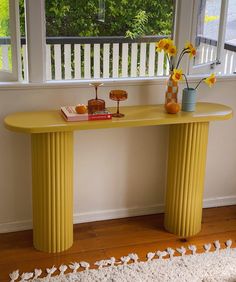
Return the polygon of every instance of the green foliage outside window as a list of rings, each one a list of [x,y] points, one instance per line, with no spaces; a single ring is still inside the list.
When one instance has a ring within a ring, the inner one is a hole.
[[[134,38],[146,35],[170,35],[172,31],[173,15],[173,0],[105,0],[105,16],[104,21],[99,21],[99,0],[45,0],[46,14],[46,30],[47,37],[51,37],[55,36],[62,37],[72,36],[79,37],[108,36],[124,36]],[[130,73],[130,61],[131,59],[129,54],[128,61],[129,71]],[[63,56],[62,58],[62,74],[64,74]],[[84,66],[82,57],[82,67],[81,71],[83,76]],[[81,46],[82,49],[81,54],[83,57],[83,46]],[[93,58],[93,49],[91,52],[91,58]],[[55,66],[52,64],[53,74]],[[93,74],[93,66],[90,67]],[[52,61],[54,61],[53,54],[52,52]],[[72,62],[72,72],[74,67]],[[141,55],[138,51],[138,57]],[[63,44],[62,46],[62,54],[63,52]]]
[[[146,35],[162,35],[171,33],[173,12],[173,0],[131,0],[105,0],[105,22],[98,21],[98,15],[99,9],[98,0],[45,0],[46,16],[46,22],[47,36],[125,36],[127,31],[140,34],[137,30],[141,26],[138,24],[144,24],[143,31],[144,29]],[[9,13],[8,0],[0,0],[0,9],[1,13],[0,22],[0,36],[9,36]],[[20,13],[21,35],[25,37],[24,14],[24,0],[20,0]]]
[[[126,37],[130,37],[132,39],[139,37],[140,37],[145,34],[146,24],[147,26],[148,20],[148,16],[146,12],[147,11],[144,11],[140,10],[137,14],[133,20],[132,25],[132,29],[126,31]]]
[[[9,5],[8,0],[0,0],[0,37],[6,37],[10,36],[10,29],[9,12]],[[13,68],[12,67],[11,56],[11,48],[8,48],[8,53],[9,69]],[[3,65],[3,51],[0,45],[0,69],[2,69]]]
[[[2,37],[9,36],[9,11],[8,0],[0,0],[0,32],[0,36]]]
[[[77,36],[81,37],[104,36],[124,36],[134,38],[146,35],[170,35],[172,30],[173,14],[173,0],[105,0],[105,18],[104,22],[98,20],[99,10],[99,0],[45,0],[46,28],[46,36],[49,37],[59,36],[57,37]],[[9,36],[9,8],[8,6],[9,0],[0,0],[0,9],[1,13],[0,22],[0,36]],[[21,37],[25,37],[25,17],[24,0],[19,0],[20,20]],[[9,51],[9,62],[11,56]],[[0,69],[2,64],[0,59]],[[52,52],[52,60],[54,55]],[[54,65],[51,66],[54,70]],[[64,68],[63,66],[62,73]],[[63,44],[62,49],[63,52]]]
[[[160,0],[105,0],[105,22],[98,21],[99,5],[99,0],[46,0],[46,22],[47,36],[125,36],[127,31],[135,32],[135,19],[141,15],[139,11],[143,11],[147,19],[145,22],[145,35],[158,35],[171,34],[173,11],[173,0],[167,0],[166,1]]]

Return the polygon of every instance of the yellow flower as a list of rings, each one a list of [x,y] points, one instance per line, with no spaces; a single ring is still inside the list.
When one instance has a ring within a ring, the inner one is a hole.
[[[166,53],[168,53],[168,51],[173,45],[173,40],[169,39],[165,39],[165,43],[163,48]]]
[[[167,53],[171,54],[170,51],[171,48],[171,52],[174,53],[174,49],[172,49],[172,46],[174,46],[173,42],[174,41],[168,38],[163,38],[165,39],[162,39],[158,42],[156,44],[157,51],[160,52],[163,50]],[[175,54],[171,55],[172,56]]]
[[[185,49],[190,49],[194,48],[191,42],[187,41],[185,45]]]
[[[196,56],[196,49],[194,47],[190,49],[189,56],[191,58]]]
[[[182,69],[174,69],[174,72],[172,76],[172,79],[177,82],[181,80],[182,80],[182,76],[183,74]]]
[[[168,38],[166,40],[170,45],[174,45],[174,41],[172,39]]]
[[[160,41],[156,43],[157,51],[160,52],[164,49],[164,45],[166,44],[165,40],[166,42],[166,39],[161,39]]]
[[[185,45],[185,49],[187,49],[187,53],[189,53],[189,57],[191,58],[195,56],[196,56],[196,49],[191,42],[187,41]]]
[[[168,51],[169,56],[176,56],[177,52],[177,49],[175,45],[171,45]]]
[[[216,80],[215,74],[213,72],[209,77],[204,80],[205,83],[210,87],[211,87],[215,84]]]

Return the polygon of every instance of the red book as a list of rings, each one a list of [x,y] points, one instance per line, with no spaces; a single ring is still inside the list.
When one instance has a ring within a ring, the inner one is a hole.
[[[61,112],[63,116],[66,121],[83,121],[102,120],[108,120],[112,118],[112,114],[108,111],[106,110],[97,112],[93,114],[87,114],[89,113],[83,114],[78,114],[75,109],[75,106],[63,106],[65,107],[61,107]]]

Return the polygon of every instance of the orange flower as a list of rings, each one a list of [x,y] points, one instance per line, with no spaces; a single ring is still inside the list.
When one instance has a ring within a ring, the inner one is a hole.
[[[216,80],[215,74],[213,72],[209,77],[204,80],[205,83],[210,87],[211,87],[215,84]]]
[[[177,52],[177,49],[175,45],[174,45],[170,46],[170,47],[168,51],[169,56],[176,56]]]
[[[182,76],[183,74],[182,69],[174,69],[174,72],[172,76],[172,79],[177,82],[181,80],[182,80]]]

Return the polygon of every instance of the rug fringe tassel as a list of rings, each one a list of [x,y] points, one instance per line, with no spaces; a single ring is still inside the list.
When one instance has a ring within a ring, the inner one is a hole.
[[[207,244],[203,244],[205,245],[203,246],[205,250],[205,251],[207,254],[210,250],[212,245],[211,244],[211,243]]]
[[[90,267],[90,263],[83,261],[79,262],[72,262],[69,266],[62,264],[58,269],[54,266],[46,269],[47,274],[46,278],[49,280],[52,275],[58,270],[60,272],[58,277],[64,277],[65,273],[68,268],[71,270],[71,274],[74,274],[78,272],[79,268],[82,268],[87,271]],[[94,264],[100,269],[107,266],[113,266],[121,264],[126,265],[131,261],[137,263],[139,259],[138,255],[135,253],[131,253],[126,256],[121,257],[119,261],[116,260],[115,257],[111,257],[110,259],[97,261]],[[21,273],[21,276],[18,269],[9,274],[10,282],[14,282],[18,280],[20,282],[25,282],[31,280],[33,281],[39,278],[42,274],[42,269],[35,269],[34,272]],[[151,261],[157,257],[158,259],[162,259],[168,255],[170,259],[173,259],[175,251],[177,251],[181,256],[185,255],[187,251],[185,247],[181,246],[175,250],[171,248],[168,248],[164,251],[149,252],[146,257],[147,257],[147,261]],[[217,252],[221,249],[221,245],[218,239],[212,243],[215,248],[215,252]],[[197,251],[197,247],[194,245],[189,245],[188,248],[192,253],[192,255],[196,255]],[[206,254],[211,250],[212,244],[208,243],[203,245]],[[228,251],[232,246],[233,240],[228,240],[224,243]]]
[[[164,257],[168,255],[169,254],[165,251],[157,251],[156,254],[157,255],[159,259],[163,259]]]
[[[186,247],[185,249],[182,245],[181,248],[176,248],[177,252],[181,254],[181,256],[184,256],[186,252]]]
[[[137,263],[139,258],[137,254],[136,253],[132,253],[127,256],[129,256],[131,260],[133,260],[134,263]]]
[[[150,261],[155,257],[156,253],[149,252],[146,256],[148,261]]]
[[[220,250],[221,246],[220,242],[219,241],[219,240],[215,241],[214,240],[215,252],[216,252]]]
[[[73,270],[73,274],[74,272],[75,274],[80,267],[80,263],[74,262],[70,264],[69,267],[69,268]]]
[[[36,279],[42,274],[42,270],[40,269],[35,269],[34,272],[34,279]]]
[[[191,252],[192,250],[192,254],[195,255],[197,250],[197,247],[195,245],[192,245],[188,246],[188,248]]]
[[[225,244],[228,250],[229,249],[230,249],[232,245],[232,240],[227,240],[225,243]]]

